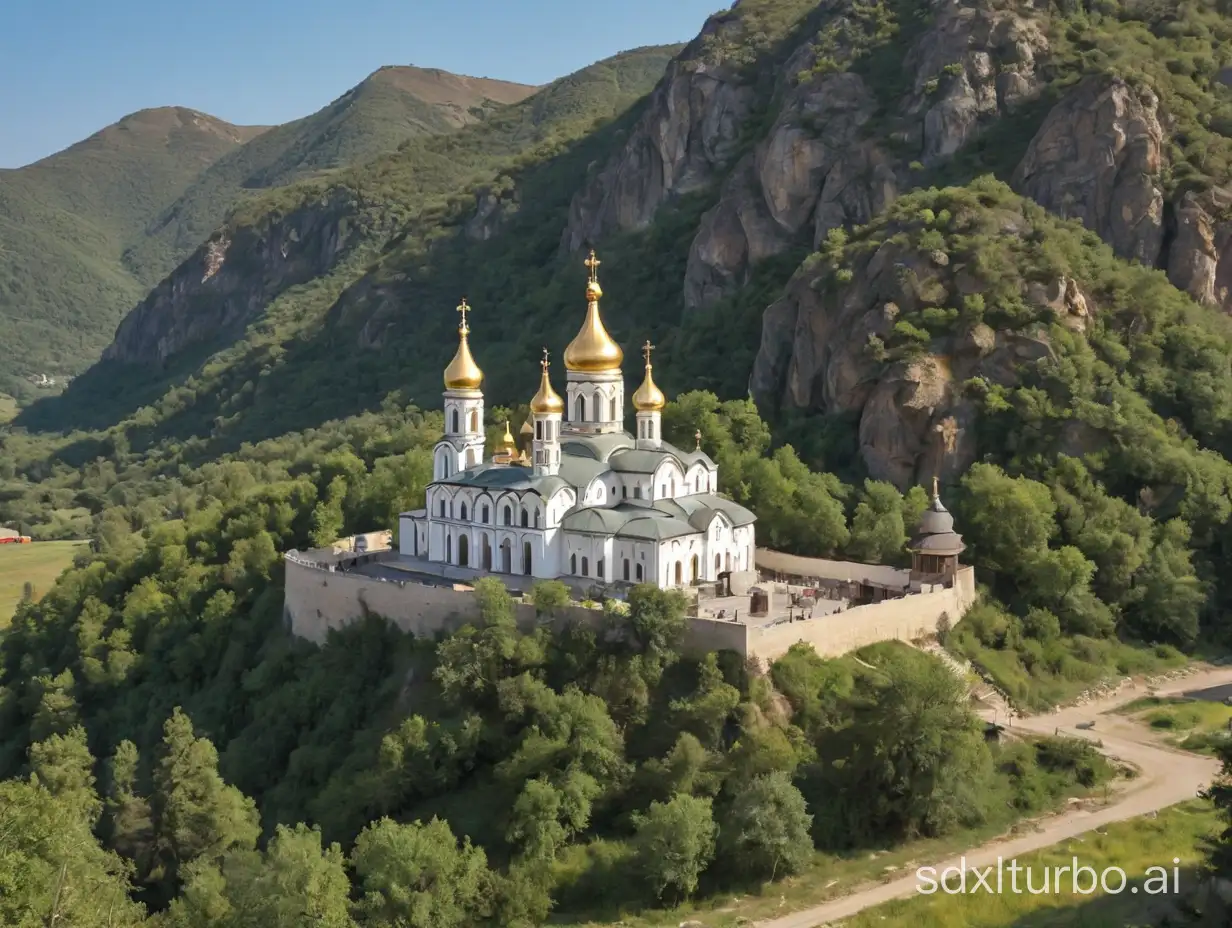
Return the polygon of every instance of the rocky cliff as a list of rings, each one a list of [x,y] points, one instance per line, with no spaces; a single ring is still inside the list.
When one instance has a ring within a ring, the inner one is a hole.
[[[664,201],[696,189],[714,191],[692,240],[681,285],[686,319],[741,291],[759,262],[792,248],[822,248],[831,230],[849,230],[877,219],[907,190],[940,180],[966,182],[985,164],[1056,216],[1077,220],[1108,243],[1119,258],[1164,270],[1174,285],[1202,303],[1232,312],[1232,194],[1220,181],[1225,137],[1208,132],[1209,143],[1196,141],[1204,125],[1232,126],[1232,106],[1225,82],[1190,75],[1168,43],[1167,25],[1145,9],[1077,19],[1047,3],[935,0],[925,5],[830,1],[817,4],[784,39],[772,88],[763,73],[707,58],[701,41],[668,70],[637,130],[576,196],[561,246],[573,250],[613,232],[644,228]],[[970,463],[971,448],[961,439],[976,414],[953,386],[974,376],[1005,383],[1019,364],[1048,352],[1038,336],[977,326],[918,357],[887,366],[867,353],[869,339],[883,339],[918,300],[901,286],[904,276],[925,289],[940,276],[956,277],[948,291],[960,299],[980,293],[981,279],[887,247],[848,270],[854,280],[839,297],[821,295],[812,276],[802,270],[764,314],[760,349],[749,384],[761,404],[858,416],[861,453],[872,474],[904,485],[922,474],[957,472]],[[1073,321],[1084,318],[1085,297],[1073,280],[1034,281],[1022,299]],[[705,35],[740,29],[740,5],[709,22]],[[1087,73],[1093,47],[1106,62],[1119,57],[1125,64]],[[1172,23],[1173,35],[1200,36],[1210,25]],[[1228,56],[1208,31],[1212,63]],[[1198,93],[1209,113],[1195,117]],[[943,457],[940,437],[957,445]]]
[[[278,296],[292,286],[324,275],[357,237],[357,226],[348,220],[345,201],[340,197],[332,203],[316,203],[263,223],[220,230],[147,296],[120,324],[113,340],[104,353],[102,360],[149,364],[163,363],[189,345],[232,337]]]

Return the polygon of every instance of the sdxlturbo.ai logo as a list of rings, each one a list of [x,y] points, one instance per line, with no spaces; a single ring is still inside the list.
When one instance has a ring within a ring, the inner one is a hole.
[[[1080,865],[1077,857],[1072,858],[1072,865],[1050,867],[1019,864],[1015,858],[1007,861],[998,856],[996,864],[981,868],[969,866],[964,855],[957,867],[947,867],[938,875],[936,867],[923,867],[916,870],[919,894],[931,895],[940,890],[951,895],[985,892],[989,894],[1059,894],[1069,892],[1079,895],[1090,895],[1100,889],[1109,894],[1118,894],[1127,890],[1133,894],[1158,895],[1179,893],[1179,858],[1174,858],[1171,872],[1163,866],[1147,867],[1142,884],[1129,885],[1127,873],[1121,867],[1109,867],[1099,871],[1092,867]]]

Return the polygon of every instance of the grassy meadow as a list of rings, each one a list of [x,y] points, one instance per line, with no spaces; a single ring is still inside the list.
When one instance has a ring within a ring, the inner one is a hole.
[[[1155,817],[1144,817],[1108,826],[1105,833],[1090,832],[1018,860],[1019,866],[1033,868],[1037,889],[1044,869],[1066,866],[1077,856],[1080,865],[1101,872],[1112,866],[1123,868],[1128,878],[1125,891],[1109,895],[1100,890],[1089,896],[1077,896],[1070,892],[1043,894],[1014,893],[918,896],[870,909],[843,923],[846,928],[891,928],[909,925],[913,928],[950,928],[961,925],[1001,928],[1121,928],[1134,925],[1160,924],[1180,898],[1185,898],[1196,888],[1195,868],[1202,858],[1202,840],[1218,828],[1218,818],[1209,802],[1196,800],[1161,812]],[[1168,891],[1172,893],[1174,858],[1179,858],[1179,895],[1147,895],[1142,882],[1149,867],[1164,866],[1169,874]],[[1072,877],[1068,872],[1061,877],[1061,885],[1069,891]],[[1109,876],[1110,885],[1116,886],[1116,876]],[[1020,889],[1025,878],[1019,874]]]
[[[40,542],[24,545],[0,544],[0,627],[6,626],[11,619],[21,598],[25,582],[32,583],[36,598],[49,590],[62,571],[70,565],[76,552],[86,543],[77,541],[58,541],[54,542]]]
[[[10,421],[16,416],[17,410],[17,404],[14,398],[4,393],[0,393],[0,425]]]
[[[1165,736],[1165,740],[1177,747],[1201,753],[1214,754],[1216,747],[1228,737],[1232,720],[1232,707],[1216,702],[1177,697],[1144,697],[1122,707],[1120,713],[1134,718]]]

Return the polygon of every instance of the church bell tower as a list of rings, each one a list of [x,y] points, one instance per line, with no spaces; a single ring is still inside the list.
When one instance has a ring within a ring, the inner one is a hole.
[[[471,308],[464,297],[457,309],[461,319],[459,327],[459,344],[454,356],[444,373],[444,402],[445,424],[444,439],[434,448],[434,480],[439,481],[478,465],[484,459],[484,403],[481,388],[483,374],[472,356],[468,339],[470,328],[466,317]]]

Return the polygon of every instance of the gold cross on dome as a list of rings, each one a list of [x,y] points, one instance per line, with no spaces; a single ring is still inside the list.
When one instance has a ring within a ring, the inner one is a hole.
[[[601,261],[597,259],[595,251],[591,248],[588,258],[583,262],[589,272],[589,278],[590,282],[597,282],[597,271]]]
[[[645,359],[646,366],[650,366],[651,362],[651,353],[655,348],[657,346],[652,345],[648,339],[642,349]]]
[[[543,349],[543,355],[541,364],[544,371],[547,371],[550,365],[549,356],[549,351],[545,346]]]
[[[702,437],[702,433],[700,429],[695,431],[695,436],[696,445],[695,450],[700,450],[701,443]]]
[[[938,499],[939,495],[939,482],[938,477],[934,474],[933,481],[933,497]]]
[[[463,297],[460,304],[456,309],[457,312],[461,314],[461,328],[466,329],[468,328],[467,318],[466,317],[468,312],[472,311],[472,308],[469,306],[465,297]]]

